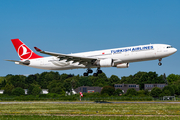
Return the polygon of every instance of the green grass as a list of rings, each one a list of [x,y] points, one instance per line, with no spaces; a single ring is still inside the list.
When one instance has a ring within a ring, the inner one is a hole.
[[[178,104],[152,104],[154,103],[148,104],[123,104],[90,104],[92,103],[86,104],[88,103],[83,104],[79,103],[80,104],[51,104],[45,103],[47,104],[41,103],[35,103],[31,104],[1,104],[0,107],[0,114],[15,114],[13,115],[20,114],[26,114],[30,115],[39,114],[49,114],[53,115],[55,114],[59,114],[68,115],[66,114],[81,115],[106,115],[180,115],[180,105]]]
[[[144,116],[43,116],[31,115],[33,116],[21,115],[19,116],[15,115],[11,116],[7,115],[2,115],[4,116],[0,116],[0,119],[3,120],[11,119],[16,120],[57,120],[61,119],[66,120],[179,120],[180,118],[180,117],[176,116],[152,116],[148,117]]]
[[[39,102],[41,103],[24,104],[26,103],[20,104],[0,104],[0,120],[5,119],[21,120],[26,119],[26,120],[33,119],[33,120],[40,119],[60,119],[67,120],[71,119],[76,120],[84,120],[101,119],[105,120],[114,119],[123,119],[135,120],[139,119],[150,120],[156,120],[160,119],[165,120],[169,120],[180,119],[180,104],[170,104],[166,103],[162,104],[156,103],[149,103],[151,104],[145,103],[140,104],[132,103],[133,104],[129,103],[128,104],[124,103],[116,104],[112,103],[108,104],[104,103],[103,104],[97,103],[87,103],[81,104],[83,103],[73,104],[54,104]]]

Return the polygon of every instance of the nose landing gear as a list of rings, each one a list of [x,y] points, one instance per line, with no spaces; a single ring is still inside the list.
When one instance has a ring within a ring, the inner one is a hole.
[[[161,60],[162,62],[162,58],[160,58],[159,61],[158,65],[161,66],[162,65]]]

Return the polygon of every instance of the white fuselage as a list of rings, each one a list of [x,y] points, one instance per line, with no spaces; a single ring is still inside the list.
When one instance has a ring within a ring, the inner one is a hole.
[[[178,50],[174,48],[173,49],[170,45],[162,44],[151,44],[147,45],[144,45],[129,47],[120,48],[110,49],[95,51],[85,52],[72,54],[70,55],[86,57],[91,57],[99,59],[113,59],[113,60],[115,64],[111,67],[118,67],[115,65],[123,63],[128,63],[142,61],[153,60],[163,58],[169,56],[173,54]],[[52,57],[47,57],[35,59],[28,60],[30,61],[29,67],[51,70],[63,70],[70,69],[85,68],[89,68],[87,67],[94,68],[98,66],[88,66],[81,64],[78,62],[73,63],[73,61],[70,61],[66,62],[66,60],[60,60],[60,62],[58,57],[50,56]]]

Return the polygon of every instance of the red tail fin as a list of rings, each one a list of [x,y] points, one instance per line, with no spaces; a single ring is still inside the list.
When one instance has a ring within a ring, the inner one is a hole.
[[[36,54],[30,49],[21,41],[18,39],[11,39],[12,42],[21,60],[34,59],[38,58],[42,58],[43,57]]]

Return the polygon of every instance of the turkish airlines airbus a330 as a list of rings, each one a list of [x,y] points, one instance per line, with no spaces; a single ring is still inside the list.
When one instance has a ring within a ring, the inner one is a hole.
[[[164,44],[152,44],[135,46],[131,47],[127,47],[110,49],[94,51],[86,52],[71,54],[64,54],[45,51],[43,51],[40,49],[36,47],[34,47],[36,51],[45,54],[50,55],[50,57],[43,57],[36,54],[30,49],[21,41],[18,39],[11,39],[12,42],[21,60],[20,61],[14,60],[6,60],[8,61],[15,62],[15,64],[17,64],[31,67],[36,68],[50,70],[66,70],[70,69],[87,68],[87,72],[84,73],[84,76],[88,76],[89,73],[93,73],[94,72],[90,69],[93,68],[97,68],[97,72],[92,75],[96,76],[100,73],[102,73],[101,67],[110,67],[125,68],[129,67],[129,63],[142,61],[153,60],[158,59],[159,61],[158,65],[161,66],[162,64],[161,62],[162,58],[169,56],[173,54],[178,50],[170,45]]]

